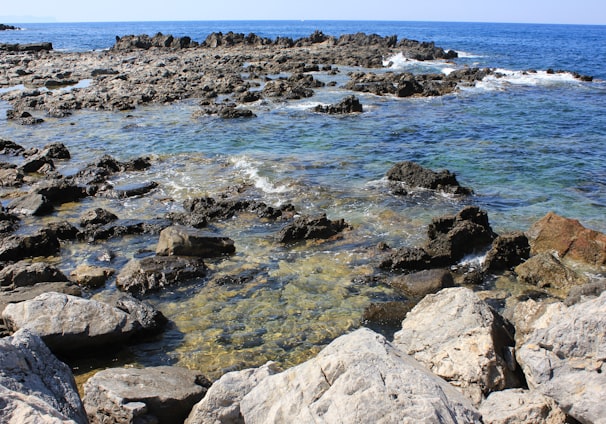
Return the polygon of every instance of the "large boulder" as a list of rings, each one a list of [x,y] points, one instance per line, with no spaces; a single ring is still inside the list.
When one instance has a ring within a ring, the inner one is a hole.
[[[11,336],[0,339],[0,422],[7,423],[88,423],[86,415],[76,388],[76,383],[69,367],[57,359],[38,336],[27,330],[20,330]]]
[[[530,246],[526,235],[522,232],[514,232],[501,235],[495,238],[489,251],[486,256],[483,268],[485,272],[491,272],[507,270],[518,265],[530,257]]]
[[[160,256],[192,256],[204,258],[209,258],[232,254],[235,252],[234,241],[226,237],[217,237],[209,235],[208,232],[179,225],[166,228],[161,231],[159,241],[156,248],[156,254]]]
[[[529,389],[534,389],[554,399],[566,413],[581,423],[592,423],[605,422],[606,412],[606,404],[603,400],[606,383],[606,374],[604,368],[606,345],[606,293],[602,293],[600,297],[567,307],[561,301],[545,305],[530,300],[517,305],[514,314],[518,316],[522,322],[520,334],[516,336],[516,357],[525,374]]]
[[[547,287],[569,291],[571,287],[587,284],[589,281],[589,277],[568,267],[552,254],[547,252],[543,252],[533,256],[526,261],[515,268],[518,280],[524,283],[535,285],[541,288]]]
[[[537,391],[520,389],[509,389],[492,393],[481,405],[479,409],[485,423],[496,424],[565,424],[567,416],[556,403],[553,399],[546,396]]]
[[[12,289],[19,287],[31,286],[38,283],[47,282],[65,282],[69,280],[59,269],[52,265],[41,262],[20,261],[6,266],[0,270],[0,287]]]
[[[460,186],[455,175],[449,171],[445,170],[437,172],[423,167],[411,161],[404,161],[396,164],[387,172],[387,179],[392,182],[402,183],[408,188],[421,188],[442,191],[448,193],[466,195],[471,193],[470,189]]]
[[[38,193],[30,193],[12,200],[7,206],[7,209],[11,212],[20,215],[33,216],[39,216],[49,214],[53,212],[53,206],[51,201],[43,195]]]
[[[435,374],[443,378],[461,390],[477,405],[491,392],[519,386],[521,382],[516,372],[512,349],[514,341],[507,325],[491,308],[472,291],[466,288],[456,287],[444,289],[434,295],[427,295],[414,307],[403,322],[402,327],[394,336],[394,345],[426,366]]]
[[[399,275],[389,280],[389,285],[409,296],[416,297],[420,297],[437,292],[444,288],[451,287],[455,284],[452,275],[448,269],[432,269],[430,270],[425,270],[409,274]]]
[[[382,422],[415,423],[421,422],[468,423],[481,422],[481,417],[468,400],[444,381],[434,375],[414,360],[397,349],[382,336],[366,328],[362,328],[335,340],[314,358],[300,365],[261,380],[240,402],[240,411],[245,423],[291,422],[304,423],[327,423],[342,422],[361,423]]]
[[[203,398],[211,383],[199,373],[180,367],[160,366],[140,369],[134,368],[111,368],[98,372],[83,385],[84,393],[83,402],[91,424],[104,424],[110,422],[118,424],[152,423],[167,424],[183,422],[190,412],[193,406]]]
[[[60,353],[72,353],[78,350],[112,346],[128,340],[137,334],[159,330],[166,321],[162,314],[149,306],[131,297],[124,305],[113,306],[109,304],[59,293],[51,292],[42,294],[31,300],[10,304],[4,308],[2,316],[9,330],[14,331],[25,328],[39,335],[53,352]]]
[[[12,235],[4,238],[0,246],[0,262],[5,261],[18,261],[25,258],[44,256],[52,256],[60,250],[60,243],[56,236],[50,231],[46,229],[41,229],[33,234],[25,235]]]
[[[543,252],[555,252],[559,258],[598,268],[606,266],[606,234],[585,228],[578,220],[569,219],[550,212],[530,228],[527,234],[530,241],[532,255]]]
[[[348,96],[338,103],[326,106],[321,105],[317,105],[314,109],[314,111],[319,113],[334,114],[340,114],[359,113],[363,112],[363,107],[359,100],[356,96],[350,95],[352,96]]]
[[[141,259],[133,259],[124,266],[117,276],[116,283],[119,289],[132,293],[145,293],[149,291],[157,291],[164,287],[186,282],[196,278],[200,278],[206,276],[207,268],[202,259],[195,257],[165,256],[154,256]]]
[[[195,405],[184,424],[212,423],[233,424],[240,424],[244,422],[240,410],[240,402],[244,396],[262,380],[268,376],[275,374],[281,371],[274,362],[269,362],[261,367],[230,372],[225,374],[217,381],[212,384],[205,396],[200,402]]]

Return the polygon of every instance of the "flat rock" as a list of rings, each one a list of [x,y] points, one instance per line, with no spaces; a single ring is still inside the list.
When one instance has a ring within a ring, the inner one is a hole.
[[[86,414],[77,391],[75,380],[69,367],[57,359],[38,336],[27,330],[20,330],[11,336],[0,339],[0,405],[0,421],[6,423],[87,423]]]
[[[64,282],[68,281],[67,277],[56,267],[47,263],[39,262],[20,261],[14,264],[7,265],[0,270],[0,287],[12,289],[18,287],[31,286],[38,283],[49,282]]]
[[[111,346],[128,340],[140,332],[147,332],[158,328],[164,317],[156,311],[157,320],[140,321],[136,310],[127,310],[101,302],[81,298],[59,293],[52,292],[42,294],[31,300],[7,305],[1,314],[10,332],[25,328],[39,335],[52,351],[59,353],[72,353],[79,350]],[[134,303],[142,304],[142,316],[149,317],[149,306],[133,299],[127,304],[132,307]],[[149,325],[156,326],[149,329]]]
[[[171,226],[161,231],[159,241],[156,248],[156,254],[160,256],[193,256],[203,258],[211,258],[235,253],[234,241],[226,237],[219,237],[211,236],[208,232],[197,229],[178,225],[180,226]]]
[[[111,268],[93,266],[85,264],[79,264],[70,274],[72,281],[73,281],[82,286],[93,288],[97,288],[104,285],[110,276],[114,275],[115,270]]]
[[[12,200],[7,206],[7,209],[11,212],[20,215],[32,216],[33,215],[39,216],[49,214],[53,211],[53,206],[51,201],[43,195],[38,193],[30,193]]]
[[[494,391],[515,387],[521,383],[515,371],[515,363],[512,352],[514,341],[502,319],[483,301],[472,291],[466,288],[456,287],[444,289],[433,295],[427,295],[414,307],[403,322],[402,327],[394,336],[394,345],[420,362],[435,374],[443,378],[461,390],[478,406],[483,397]]]
[[[63,293],[73,296],[80,297],[82,293],[81,288],[72,282],[65,281],[63,282],[45,282],[36,284],[32,286],[22,287],[17,287],[9,291],[4,290],[0,291],[0,316],[5,307],[9,304],[13,303],[17,303],[33,299],[44,293],[53,292]]]
[[[428,294],[435,293],[444,288],[451,287],[454,285],[453,277],[449,270],[445,269],[431,269],[398,276],[389,280],[389,285],[407,295],[415,297],[424,296]]]
[[[193,406],[203,398],[210,383],[200,373],[179,367],[161,366],[140,369],[134,368],[111,368],[98,372],[84,384],[84,394],[83,401],[91,424],[98,424],[110,422],[118,424],[151,423],[167,424],[182,422],[189,414]]]
[[[546,424],[562,424],[566,423],[566,415],[556,403],[554,400],[534,390],[514,389],[509,389],[490,394],[486,400],[482,403],[479,409],[483,417],[485,423],[496,424],[535,424],[539,423]]]
[[[432,374],[424,367],[397,349],[382,336],[364,328],[338,338],[325,348],[314,358],[300,365],[262,379],[240,402],[240,411],[245,423],[295,422],[300,423],[327,423],[340,422],[363,423],[404,423],[435,422],[454,423],[458,422],[481,423],[481,417],[468,400],[446,382]]]
[[[605,422],[606,412],[606,405],[603,401],[604,389],[606,385],[606,375],[603,371],[604,367],[606,347],[606,293],[602,293],[600,297],[567,307],[561,301],[546,305],[531,301],[524,302],[516,306],[515,314],[525,318],[525,327],[520,335],[516,335],[516,357],[525,374],[529,389],[534,389],[554,399],[566,413],[581,423],[596,423]]]
[[[0,187],[19,187],[23,184],[24,180],[24,175],[22,171],[16,168],[0,168]]]

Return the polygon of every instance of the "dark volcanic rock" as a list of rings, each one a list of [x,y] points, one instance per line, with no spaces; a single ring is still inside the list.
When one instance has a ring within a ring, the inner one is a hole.
[[[331,221],[324,214],[318,217],[314,217],[304,216],[296,218],[293,222],[281,229],[277,237],[278,241],[282,243],[289,243],[303,240],[316,239],[328,239],[338,234],[344,230],[351,227],[343,219]]]
[[[150,291],[157,291],[164,287],[189,281],[193,279],[206,276],[207,269],[204,263],[200,258],[192,257],[162,256],[156,256],[139,259],[133,259],[128,263],[124,267],[117,276],[116,284],[119,289],[133,293],[144,293]]]
[[[0,236],[9,233],[14,232],[19,226],[20,219],[16,215],[9,213],[0,210]]]
[[[12,200],[7,206],[7,209],[12,212],[19,215],[45,215],[51,213],[53,209],[52,203],[44,196],[40,194],[32,193]]]
[[[60,247],[59,241],[56,236],[46,229],[42,229],[31,235],[12,235],[3,239],[0,245],[0,262],[5,261],[18,261],[22,259],[30,257],[47,256],[53,255],[59,251]]]
[[[3,50],[13,52],[34,52],[49,51],[53,49],[52,43],[48,42],[41,42],[39,43],[13,44],[5,44],[7,43],[0,44],[0,51]]]
[[[47,230],[59,240],[76,240],[80,234],[79,230],[67,221],[58,221],[50,223],[46,225]]]
[[[51,179],[46,179],[33,186],[31,192],[42,195],[54,204],[60,204],[77,201],[87,196],[86,189],[83,187],[76,185],[71,179],[59,178],[55,178]]]
[[[0,154],[8,155],[12,155],[14,156],[19,155],[23,153],[25,149],[21,146],[17,144],[12,141],[4,139],[0,139]]]
[[[147,50],[153,47],[158,48],[180,49],[193,47],[198,44],[190,39],[190,37],[174,37],[171,35],[164,35],[158,32],[155,36],[151,37],[145,34],[141,35],[129,35],[121,37],[117,36],[116,38],[116,42],[112,48],[112,50],[118,51],[123,50],[133,50],[140,49]]]
[[[319,105],[314,108],[314,111],[320,113],[337,114],[359,113],[363,112],[363,108],[358,98],[354,96],[348,96],[340,102],[336,104],[332,105],[326,106]]]
[[[57,268],[49,264],[41,262],[33,262],[22,261],[5,266],[0,272],[0,287],[11,289],[19,287],[31,286],[38,283],[47,282],[67,282],[68,278]]]
[[[492,246],[487,254],[484,265],[484,271],[487,272],[505,270],[509,269],[518,265],[528,258],[530,253],[530,247],[528,239],[523,232],[515,232],[498,236],[493,242]]]
[[[436,293],[443,288],[452,287],[454,283],[451,273],[446,269],[431,269],[400,276],[393,278],[388,283],[393,287],[407,295],[415,297],[421,297],[432,293]]]
[[[410,161],[405,161],[395,164],[387,173],[387,177],[389,181],[405,184],[407,187],[414,188],[419,187],[434,190],[442,191],[447,193],[463,195],[471,194],[471,190],[467,188],[460,186],[454,174],[446,170],[437,172],[430,170]]]
[[[218,237],[212,236],[205,232],[197,229],[180,226],[172,226],[163,230],[160,234],[160,238],[156,248],[156,254],[160,256],[193,256],[203,258],[208,258],[229,255],[235,253],[234,241],[226,237]]]
[[[97,226],[101,226],[109,223],[118,219],[116,215],[111,212],[101,208],[97,208],[92,210],[87,211],[80,216],[80,225],[83,227]]]

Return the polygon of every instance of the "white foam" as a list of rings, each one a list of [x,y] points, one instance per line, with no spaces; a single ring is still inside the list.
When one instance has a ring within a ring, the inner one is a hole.
[[[247,177],[253,181],[255,187],[266,193],[284,193],[289,191],[288,187],[284,185],[276,185],[272,183],[268,177],[260,175],[260,171],[249,158],[246,157],[232,158],[235,168],[241,170]]]
[[[495,74],[487,76],[476,84],[476,87],[488,90],[502,91],[509,86],[530,86],[555,87],[564,85],[579,84],[581,83],[571,72],[559,72],[555,73],[544,71],[516,71],[504,69],[495,69]]]
[[[463,59],[474,58],[482,58],[486,56],[484,56],[475,54],[467,52],[461,51],[457,51],[457,53],[458,57]]]
[[[389,57],[383,61],[383,66],[393,70],[407,71],[411,71],[419,69],[428,70],[436,70],[451,69],[453,64],[450,62],[434,60],[421,61],[405,57],[401,52]]]

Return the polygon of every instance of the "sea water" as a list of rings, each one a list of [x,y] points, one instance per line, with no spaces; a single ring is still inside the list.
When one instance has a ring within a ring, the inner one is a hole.
[[[338,86],[318,89],[312,98],[285,103],[269,101],[252,104],[255,119],[224,120],[214,117],[193,118],[198,107],[195,101],[141,107],[129,112],[82,111],[61,119],[49,118],[40,126],[21,126],[4,118],[9,105],[0,102],[0,136],[32,148],[52,142],[64,142],[74,157],[58,169],[66,175],[106,153],[123,160],[143,155],[152,157],[153,165],[149,171],[118,176],[113,182],[119,185],[154,179],[160,187],[145,198],[123,201],[94,199],[123,218],[156,217],[169,211],[180,211],[183,199],[217,195],[233,186],[247,185],[247,195],[272,205],[293,203],[300,213],[345,219],[353,228],[338,240],[281,246],[273,238],[283,224],[263,221],[246,214],[210,226],[209,231],[234,239],[238,251],[233,257],[209,262],[210,277],[147,298],[172,320],[168,330],[159,339],[132,347],[121,361],[146,365],[175,363],[199,369],[215,377],[227,370],[258,365],[270,359],[287,366],[303,361],[340,334],[364,324],[361,315],[369,303],[403,299],[386,286],[368,283],[378,273],[376,244],[384,242],[393,247],[423,244],[430,219],[475,204],[486,210],[494,231],[525,230],[549,211],[577,219],[590,228],[606,232],[606,67],[606,26],[399,22],[238,22],[191,22],[23,24],[24,30],[0,32],[0,42],[51,41],[57,50],[77,51],[108,49],[119,35],[147,33],[187,35],[200,42],[212,31],[252,33],[267,37],[304,37],[316,30],[335,36],[358,31],[428,41],[460,53],[457,60],[420,62],[396,56],[385,58],[384,71],[443,72],[470,66],[497,68],[500,77],[489,76],[475,86],[444,97],[401,99],[357,93],[365,113],[348,116],[328,116],[312,112],[314,105],[336,103],[348,94],[337,87],[348,80],[346,67],[337,76],[315,75],[322,81],[336,80]],[[454,171],[460,183],[475,190],[473,196],[462,199],[418,190],[405,197],[391,194],[384,175],[394,163],[409,159],[429,168]],[[64,247],[57,264],[67,273],[79,263],[103,264],[98,258],[109,248],[114,257],[110,265],[118,270],[127,260],[153,252],[157,239],[141,236],[102,245],[82,243]],[[89,200],[60,207],[56,216],[77,222],[79,214],[94,204]],[[218,276],[247,276],[241,285],[217,285]],[[112,281],[93,296],[102,299],[116,291]],[[595,77],[591,83],[574,78],[573,72]]]

